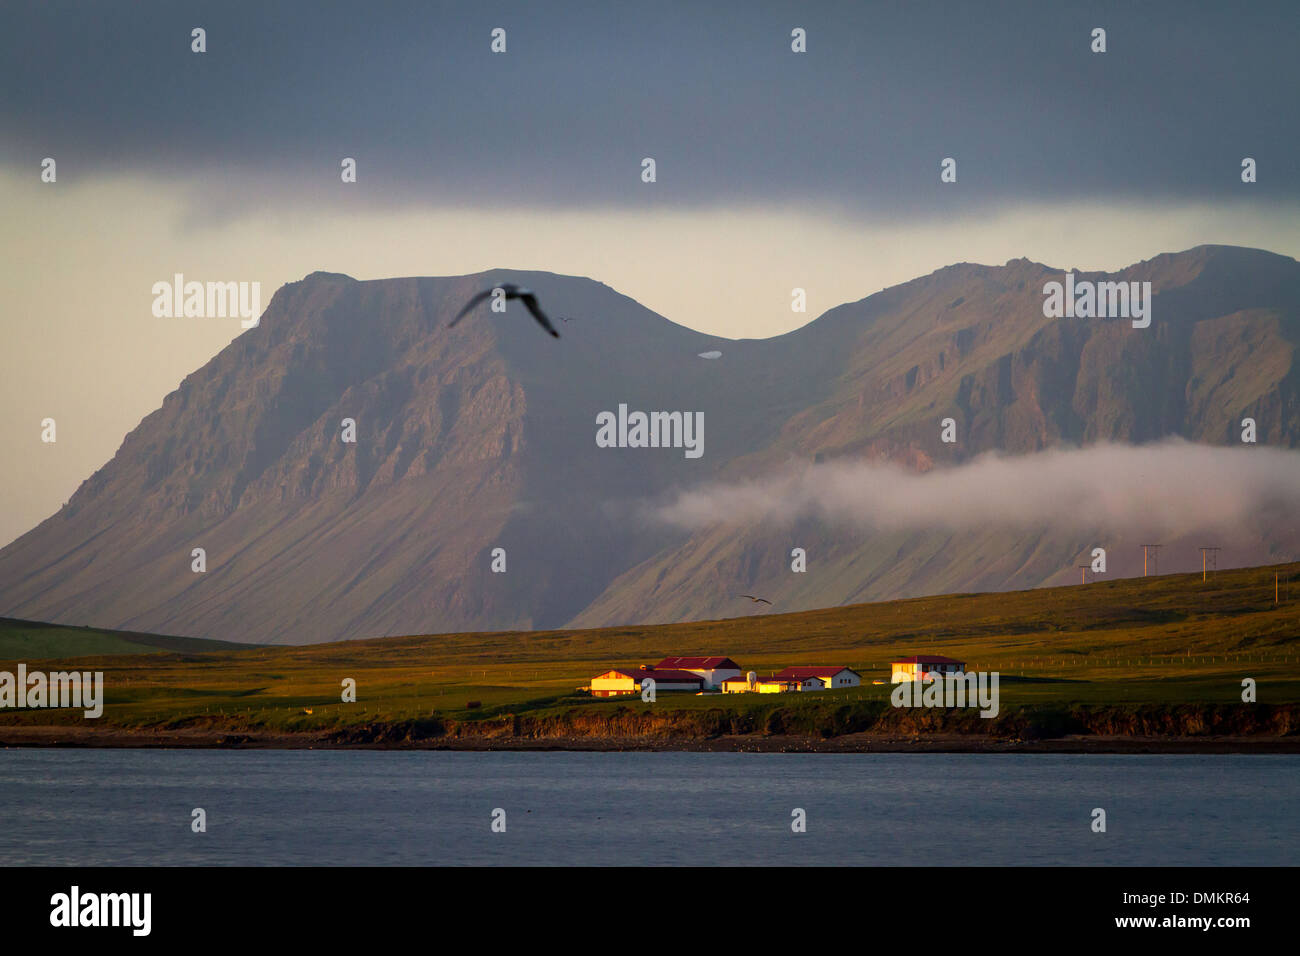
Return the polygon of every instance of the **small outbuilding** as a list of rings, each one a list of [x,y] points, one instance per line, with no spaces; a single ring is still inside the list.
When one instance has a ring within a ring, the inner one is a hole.
[[[786,680],[796,685],[797,690],[806,690],[841,689],[861,685],[861,676],[855,671],[845,666],[834,665],[789,666],[773,676],[776,678]]]
[[[755,672],[751,671],[747,675],[727,678],[721,682],[720,687],[723,693],[743,693],[756,691],[757,678]]]
[[[891,683],[914,681],[929,681],[951,674],[959,674],[964,672],[965,662],[948,657],[935,655],[916,655],[891,662]]]
[[[642,682],[646,677],[654,679],[656,692],[665,691],[681,691],[700,692],[704,687],[704,680],[696,674],[679,670],[641,667],[637,668],[615,668],[592,678],[590,688],[592,695],[598,697],[607,697],[636,694],[641,691]]]
[[[799,682],[775,676],[771,676],[757,679],[753,689],[760,694],[769,693],[785,693],[798,691],[800,687]]]

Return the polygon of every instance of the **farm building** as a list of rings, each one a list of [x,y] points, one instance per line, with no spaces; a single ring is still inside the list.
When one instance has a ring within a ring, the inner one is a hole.
[[[768,693],[785,693],[798,691],[800,687],[799,682],[774,676],[762,678],[758,678],[754,686],[754,691],[761,694]]]
[[[862,676],[848,667],[831,665],[789,666],[778,673],[773,677],[797,683],[797,689],[804,690],[838,689],[842,688],[860,686]]]
[[[722,682],[721,687],[724,693],[782,693],[859,686],[861,682],[860,675],[848,668],[836,666],[806,666],[802,667],[788,667],[776,674],[766,677],[758,677],[752,672],[743,677],[728,678]]]
[[[591,680],[590,690],[594,697],[607,697],[640,693],[642,680],[647,677],[654,678],[656,691],[685,691],[698,692],[704,688],[704,681],[699,675],[682,670],[641,667],[643,668],[616,668],[600,674]]]
[[[751,671],[746,675],[740,675],[728,678],[724,680],[720,683],[720,687],[723,693],[742,693],[751,692],[755,690],[754,684],[757,679],[755,673]]]
[[[964,672],[965,662],[943,656],[923,655],[915,655],[891,662],[891,682],[896,683],[919,680],[926,681],[949,674],[958,674]]]
[[[800,689],[798,682],[773,676],[765,677],[757,677],[751,672],[748,676],[730,678],[722,682],[721,687],[723,693],[782,693],[796,691]]]
[[[751,670],[747,675],[728,678],[721,682],[720,686],[723,693],[782,693],[800,689],[795,682],[775,677],[759,677]]]
[[[705,689],[718,689],[724,680],[740,676],[741,672],[739,665],[728,657],[712,656],[710,657],[671,657],[665,658],[655,665],[655,669],[673,669],[691,672],[703,679]]]

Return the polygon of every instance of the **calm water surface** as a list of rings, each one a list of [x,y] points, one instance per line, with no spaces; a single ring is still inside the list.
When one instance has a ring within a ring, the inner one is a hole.
[[[1300,756],[1154,756],[644,753],[478,753],[343,751],[220,751],[0,749],[0,864],[110,865],[301,865],[840,864],[1295,865],[1300,836]],[[1109,832],[1095,835],[1089,827],[1093,807],[1105,807]],[[191,810],[206,809],[208,832],[191,833]],[[806,810],[807,833],[791,832],[791,810]],[[506,833],[492,833],[493,809],[506,810]]]

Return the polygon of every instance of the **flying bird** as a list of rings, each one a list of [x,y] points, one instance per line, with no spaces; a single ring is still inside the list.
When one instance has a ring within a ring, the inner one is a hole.
[[[762,603],[770,605],[773,603],[766,599],[747,594],[742,594],[741,597],[747,598],[756,603]]]
[[[454,326],[480,303],[492,295],[497,287],[502,290],[506,299],[520,299],[537,322],[553,337],[560,337],[558,332],[540,308],[534,293],[530,290],[514,284],[502,284],[476,294],[462,309],[449,325],[449,328]]]

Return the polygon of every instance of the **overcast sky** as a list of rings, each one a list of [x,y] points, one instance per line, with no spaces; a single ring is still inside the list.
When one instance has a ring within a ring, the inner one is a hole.
[[[846,206],[856,215],[911,219],[975,205],[1072,199],[1227,199],[1241,191],[1233,170],[1245,154],[1261,160],[1260,194],[1300,196],[1296,91],[1300,88],[1300,16],[1294,3],[862,3],[399,3],[165,3],[18,3],[0,40],[4,161],[22,167],[56,153],[68,164],[67,181],[120,174],[184,183],[200,170],[220,170],[230,189],[213,203],[291,201],[315,181],[333,191],[338,156],[357,156],[369,198],[397,205],[512,202],[558,208],[816,202]],[[958,158],[960,190],[938,189],[938,161]],[[638,162],[654,155],[662,173],[654,191],[640,188]],[[507,53],[489,53],[489,33],[498,26],[507,30]],[[208,30],[208,53],[190,52],[192,26]],[[808,53],[792,55],[789,31],[807,29]],[[1091,53],[1090,31],[1106,28],[1108,53]]]
[[[163,320],[150,316],[151,284],[181,271],[191,278],[261,281],[264,306],[278,286],[319,268],[364,277],[453,274],[511,266],[592,276],[679,322],[717,335],[766,336],[790,330],[829,308],[958,260],[999,263],[1022,255],[1060,267],[1107,268],[1212,241],[1300,254],[1299,7],[1297,3],[546,3],[135,2],[11,2],[0,13],[0,282],[5,288],[0,383],[3,395],[0,544],[52,513],[162,397],[240,331],[238,320]],[[60,423],[57,446],[39,445],[39,421],[51,415]],[[809,314],[789,312],[791,287],[808,289]],[[358,183],[340,183],[341,158],[357,159]],[[957,159],[957,183],[940,183],[940,160]],[[1240,161],[1256,158],[1259,182],[1241,183]],[[489,52],[492,28],[506,29],[507,53]],[[207,53],[191,53],[191,28],[206,29]],[[790,51],[792,28],[807,30],[807,54]],[[40,182],[43,158],[57,159],[57,183]],[[1092,28],[1106,29],[1107,53],[1090,52]],[[656,159],[657,183],[641,182],[642,158]]]

